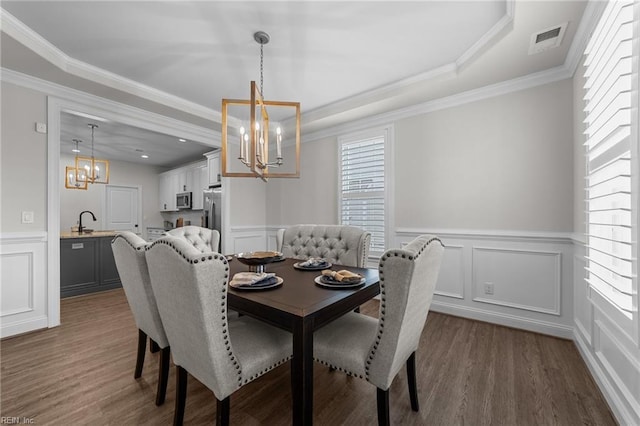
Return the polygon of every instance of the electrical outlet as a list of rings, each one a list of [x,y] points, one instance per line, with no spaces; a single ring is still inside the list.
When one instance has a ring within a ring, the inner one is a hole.
[[[34,223],[34,212],[32,211],[22,211],[22,223],[25,224],[30,224]]]
[[[484,285],[484,293],[488,295],[493,295],[494,293],[494,284],[490,282],[485,282]]]

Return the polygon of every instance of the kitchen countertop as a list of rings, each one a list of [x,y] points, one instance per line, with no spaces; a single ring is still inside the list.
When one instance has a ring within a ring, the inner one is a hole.
[[[117,231],[111,230],[97,230],[90,233],[83,233],[81,234],[77,232],[73,231],[60,231],[60,239],[81,238],[87,238],[110,237],[114,237],[117,233]]]

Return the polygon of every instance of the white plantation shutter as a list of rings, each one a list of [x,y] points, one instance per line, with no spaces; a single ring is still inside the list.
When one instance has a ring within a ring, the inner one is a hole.
[[[586,49],[585,76],[586,147],[588,160],[587,175],[587,279],[591,287],[603,296],[630,319],[634,311],[633,275],[634,249],[633,245],[632,162],[632,78],[637,78],[633,73],[633,12],[634,6],[632,1],[609,1]]]
[[[340,149],[340,221],[342,225],[353,225],[369,231],[372,235],[370,249],[371,255],[381,255],[385,250],[385,137],[382,135],[359,140],[341,142]]]

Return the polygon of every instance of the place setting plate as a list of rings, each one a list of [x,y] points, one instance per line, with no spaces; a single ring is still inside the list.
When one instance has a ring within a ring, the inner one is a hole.
[[[333,279],[324,275],[318,275],[314,280],[316,284],[322,287],[334,289],[340,289],[353,288],[358,287],[362,285],[367,281],[363,276],[359,281],[354,282],[344,283]]]
[[[304,261],[300,261],[302,262],[297,262],[293,264],[293,268],[300,270],[315,271],[327,269],[331,268],[333,266],[331,262],[327,262],[321,265],[315,266],[303,266]]]
[[[276,276],[276,282],[264,285],[257,284],[241,286],[229,286],[235,290],[246,291],[255,291],[271,289],[281,286],[283,283],[283,278]]]

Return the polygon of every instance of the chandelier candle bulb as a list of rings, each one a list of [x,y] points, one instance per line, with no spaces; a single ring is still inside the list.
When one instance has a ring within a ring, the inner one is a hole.
[[[244,136],[244,150],[245,156],[247,156],[249,155],[249,137],[247,133],[245,133]],[[242,161],[246,163],[244,164],[248,164],[247,160],[246,162],[246,157]]]
[[[281,128],[279,127],[278,126],[276,130],[277,136],[276,143],[277,153],[277,157],[278,159],[282,159],[281,144],[281,137],[282,139]]]
[[[245,130],[244,127],[241,127],[240,130],[240,152],[239,159],[244,160],[244,134]]]

